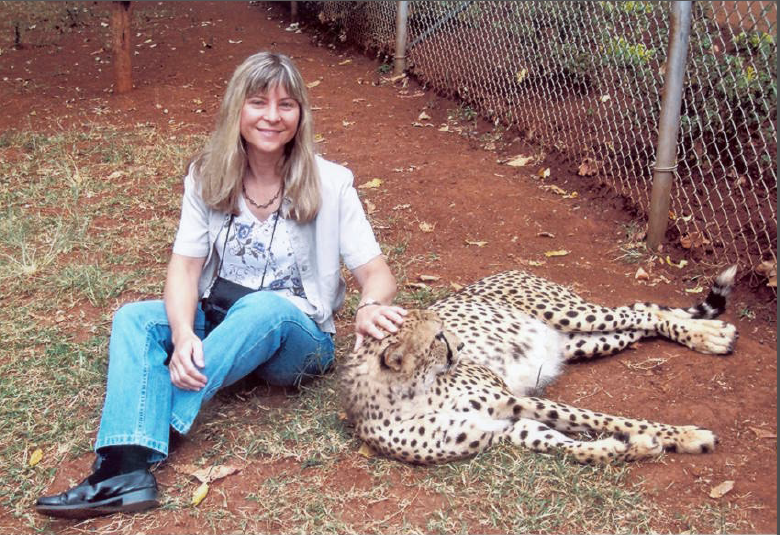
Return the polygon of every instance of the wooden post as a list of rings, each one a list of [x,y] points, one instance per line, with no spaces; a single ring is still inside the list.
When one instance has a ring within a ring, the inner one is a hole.
[[[291,23],[295,23],[298,22],[298,2],[294,0],[290,2],[290,13]]]
[[[130,21],[130,13],[131,1],[112,1],[112,18],[111,22],[112,34],[112,41],[115,77],[115,90],[117,94],[121,94],[131,91],[133,87],[132,76],[132,65],[131,63],[132,53],[130,41],[131,34]]]

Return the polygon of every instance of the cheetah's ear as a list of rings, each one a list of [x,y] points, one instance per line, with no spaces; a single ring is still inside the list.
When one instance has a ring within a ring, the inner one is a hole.
[[[403,351],[399,344],[390,344],[383,350],[380,358],[383,365],[392,369],[397,372],[401,372],[403,361]]]

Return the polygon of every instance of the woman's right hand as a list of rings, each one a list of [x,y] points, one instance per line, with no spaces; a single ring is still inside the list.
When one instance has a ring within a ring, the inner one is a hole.
[[[187,257],[173,253],[169,264],[164,293],[165,306],[171,330],[174,348],[169,364],[169,370],[172,384],[184,390],[197,391],[206,385],[207,378],[200,372],[205,366],[202,343],[193,330],[194,320],[198,297],[197,290],[198,280],[206,258]]]
[[[193,331],[179,336],[174,342],[174,350],[168,365],[172,384],[180,389],[192,391],[198,391],[206,385],[207,379],[199,370],[205,367],[202,342]]]

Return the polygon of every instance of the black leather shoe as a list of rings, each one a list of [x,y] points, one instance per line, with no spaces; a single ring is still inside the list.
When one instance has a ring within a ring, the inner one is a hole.
[[[42,497],[37,500],[35,507],[37,512],[49,516],[79,519],[105,515],[120,512],[136,512],[159,506],[157,496],[158,494],[156,480],[149,470],[145,468],[116,476],[91,484],[88,478],[75,487],[57,495]]]

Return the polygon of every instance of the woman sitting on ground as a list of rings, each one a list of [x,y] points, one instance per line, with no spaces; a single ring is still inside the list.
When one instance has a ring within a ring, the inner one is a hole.
[[[36,511],[46,515],[77,518],[148,509],[158,504],[157,484],[148,467],[168,457],[170,430],[186,435],[201,407],[220,389],[254,372],[273,385],[296,385],[327,370],[334,358],[334,312],[344,303],[345,283],[339,272],[342,259],[362,289],[355,319],[356,347],[366,335],[381,338],[385,332],[395,332],[406,311],[391,304],[397,288],[355,191],[351,171],[314,155],[312,110],[302,76],[287,56],[261,52],[246,59],[236,70],[226,90],[215,129],[205,149],[193,159],[185,179],[181,216],[167,273],[163,299],[127,304],[116,312],[112,326],[106,396],[95,447],[97,458],[91,475],[73,489],[37,500]]]

